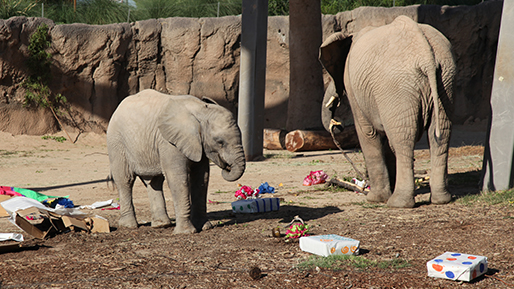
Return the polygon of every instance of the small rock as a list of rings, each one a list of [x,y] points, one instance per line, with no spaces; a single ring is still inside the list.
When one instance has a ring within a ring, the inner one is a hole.
[[[261,269],[259,267],[255,266],[253,267],[249,270],[249,274],[252,279],[255,280],[259,279],[261,276]]]

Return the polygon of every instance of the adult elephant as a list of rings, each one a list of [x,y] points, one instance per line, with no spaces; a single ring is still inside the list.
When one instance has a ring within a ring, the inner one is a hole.
[[[207,219],[206,209],[209,174],[209,159],[221,168],[223,178],[228,181],[234,181],[240,178],[245,170],[245,160],[240,131],[231,112],[207,98],[199,99],[191,95],[172,96],[148,89],[126,98],[120,104],[112,116],[107,131],[107,142],[110,164],[111,176],[119,192],[121,211],[119,226],[138,227],[132,199],[132,187],[137,176],[146,184],[150,202],[152,215],[152,227],[162,227],[171,225],[167,212],[162,189],[165,178],[171,191],[175,209],[176,223],[174,233],[191,233],[210,228],[211,224]]]
[[[426,129],[428,133],[432,167],[430,182],[432,203],[439,204],[448,203],[452,198],[447,189],[447,167],[449,143],[451,128],[450,116],[453,104],[453,85],[456,69],[450,43],[445,36],[431,26],[417,23],[405,16],[399,16],[390,24],[378,27],[367,27],[354,35],[346,35],[339,33],[332,35],[320,47],[320,60],[334,82],[325,95],[323,113],[326,127],[338,132],[343,129],[339,122],[333,121],[330,128],[327,123],[327,115],[335,116],[339,103],[349,101],[357,133],[368,171],[370,184],[370,191],[367,196],[369,202],[387,202],[387,206],[408,208],[415,206],[414,193],[414,146]]]

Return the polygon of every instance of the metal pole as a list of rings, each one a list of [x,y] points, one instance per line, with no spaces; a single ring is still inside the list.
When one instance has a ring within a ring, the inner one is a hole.
[[[41,3],[42,8],[42,12],[41,17],[44,18],[44,3]]]
[[[217,17],[219,17],[220,11],[220,2],[218,2],[217,9]]]
[[[504,0],[503,6],[495,68],[491,98],[491,112],[490,127],[488,132],[484,155],[483,170],[482,190],[487,191],[507,190],[514,186],[514,125],[514,100],[512,96],[514,95],[514,77],[512,70],[514,63],[514,0]]]
[[[238,105],[238,124],[241,130],[243,146],[245,153],[246,160],[251,161],[262,157],[263,147],[264,103],[266,67],[267,23],[268,0],[243,0],[242,11],[242,24],[241,45],[240,68],[239,100]]]

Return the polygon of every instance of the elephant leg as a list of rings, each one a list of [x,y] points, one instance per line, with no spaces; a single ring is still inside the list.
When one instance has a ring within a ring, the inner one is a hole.
[[[152,218],[151,226],[159,228],[162,227],[169,227],[171,224],[171,220],[170,220],[166,209],[166,205],[163,193],[163,188],[164,176],[160,175],[149,178],[141,178],[145,184],[148,194],[149,199]]]
[[[209,163],[209,159],[204,156],[200,162],[193,165],[191,169],[191,201],[192,205],[191,218],[193,224],[198,231],[210,229],[214,226],[208,221],[207,214],[207,197],[209,177],[209,172],[210,168]]]
[[[128,171],[124,168],[128,167],[124,158],[124,156],[117,156],[114,152],[110,152],[111,170],[112,178],[114,182],[119,194],[120,206],[120,213],[119,226],[123,227],[134,228],[138,228],[138,223],[136,218],[132,195],[133,193],[133,187],[135,179],[135,175],[125,173]]]
[[[440,122],[441,123],[446,123],[448,127],[441,129],[441,135],[439,141],[435,139],[435,124],[430,126],[428,132],[430,149],[431,159],[431,175],[430,180],[431,196],[430,201],[434,204],[445,204],[450,202],[452,197],[447,188],[447,168],[448,158],[449,142],[451,131],[448,119]]]
[[[414,118],[413,123],[409,124],[408,122],[402,124],[402,126],[387,130],[388,132],[388,137],[396,156],[396,180],[393,194],[389,199],[387,203],[388,207],[411,208],[415,206],[414,191],[414,148],[417,132],[417,125],[414,120],[418,118]],[[406,117],[401,116],[397,118],[405,121]]]
[[[171,190],[174,205],[176,221],[176,226],[174,230],[174,234],[189,233],[194,233],[198,232],[191,221],[191,214],[190,185],[189,187],[190,181],[187,172],[184,172],[180,174],[167,175],[166,178],[168,180],[168,184]]]
[[[356,126],[357,133],[364,156],[370,180],[370,191],[367,195],[367,201],[372,202],[386,202],[391,195],[391,190],[385,156],[383,151],[384,143],[383,136],[377,133],[375,129],[366,121],[362,118],[355,117],[355,119],[359,119]]]
[[[385,138],[386,142],[383,144],[383,148],[387,167],[388,174],[390,185],[391,190],[394,191],[396,182],[396,157],[387,139],[388,138]]]

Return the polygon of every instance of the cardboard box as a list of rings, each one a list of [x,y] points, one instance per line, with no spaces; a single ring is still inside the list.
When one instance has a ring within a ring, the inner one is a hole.
[[[12,217],[11,221],[21,229],[33,237],[40,239],[45,239],[51,235],[65,232],[70,230],[79,231],[84,231],[94,233],[110,232],[110,228],[108,220],[99,216],[90,217],[75,209],[70,209],[56,210],[46,207],[38,201],[23,197],[14,197],[0,204]]]
[[[0,217],[8,217],[10,216],[8,212],[0,205]],[[11,198],[11,196],[7,195],[0,195],[0,203],[7,200]]]
[[[461,254],[462,253],[445,252],[445,253],[427,262],[428,277],[433,277],[453,280],[468,281],[468,282],[484,274],[487,270],[487,257],[475,255]]]
[[[233,212],[236,213],[254,213],[274,211],[279,210],[280,206],[280,198],[259,198],[256,199],[239,200],[231,203]]]
[[[352,239],[333,234],[323,235],[301,237],[299,241],[300,247],[301,250],[307,252],[321,256],[340,255],[358,255],[359,249],[360,241]]]

